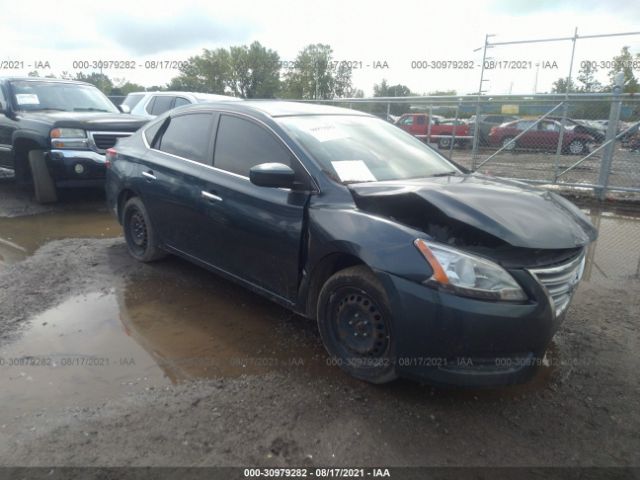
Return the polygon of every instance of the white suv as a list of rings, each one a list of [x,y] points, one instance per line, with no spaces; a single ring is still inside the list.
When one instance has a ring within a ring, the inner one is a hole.
[[[224,101],[242,101],[238,98],[222,95],[191,92],[171,91],[158,91],[154,92],[130,92],[120,106],[123,112],[153,118],[167,111],[184,105],[207,102]]]

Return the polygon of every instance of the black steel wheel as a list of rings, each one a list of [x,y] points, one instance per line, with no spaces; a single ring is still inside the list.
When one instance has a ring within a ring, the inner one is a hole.
[[[318,324],[322,340],[334,363],[355,377],[373,383],[386,383],[397,378],[395,363],[395,350],[392,327],[392,316],[384,290],[371,270],[364,266],[357,266],[348,268],[333,275],[325,284],[320,293],[318,304]]]
[[[122,217],[124,233],[129,253],[137,260],[145,262],[150,262],[166,256],[166,253],[158,247],[157,239],[149,218],[147,211],[143,203],[137,196],[128,200],[125,204]]]

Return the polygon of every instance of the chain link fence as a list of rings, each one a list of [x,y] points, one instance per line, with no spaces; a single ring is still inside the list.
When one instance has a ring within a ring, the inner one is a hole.
[[[602,198],[608,191],[640,192],[640,137],[638,130],[640,119],[640,98],[613,92],[608,94],[564,94],[480,96],[379,98],[321,101],[316,103],[327,103],[370,113],[391,122],[437,149],[448,158],[469,170],[539,184],[548,184],[587,190]]]

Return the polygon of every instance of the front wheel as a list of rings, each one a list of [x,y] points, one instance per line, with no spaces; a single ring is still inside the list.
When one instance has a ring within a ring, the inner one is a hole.
[[[146,208],[143,203],[137,196],[128,200],[124,206],[123,215],[123,224],[124,234],[129,253],[136,259],[143,262],[151,262],[165,257],[166,253],[159,248],[156,234],[151,224]]]
[[[373,272],[365,266],[354,266],[336,273],[327,281],[320,292],[318,304],[318,324],[321,337],[325,347],[335,363],[354,377],[372,383],[381,384],[397,379],[395,360],[395,346],[393,333],[392,316],[385,291]]]
[[[28,160],[32,175],[35,199],[39,204],[53,203],[57,201],[57,192],[55,184],[50,174],[45,159],[43,150],[33,150],[28,153]]]

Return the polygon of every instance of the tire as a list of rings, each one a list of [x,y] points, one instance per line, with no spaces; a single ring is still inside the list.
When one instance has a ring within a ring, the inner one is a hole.
[[[317,309],[318,326],[323,343],[332,360],[348,373],[356,378],[375,384],[387,383],[398,378],[396,371],[392,315],[384,288],[371,270],[364,266],[354,266],[338,272],[327,280],[320,292]]]
[[[124,234],[128,250],[132,257],[142,262],[150,262],[158,260],[168,255],[158,247],[158,241],[156,233],[152,225],[146,208],[141,200],[137,197],[133,197],[127,201],[124,207],[122,217]]]
[[[587,148],[584,142],[580,140],[572,140],[567,147],[568,152],[573,155],[579,155],[583,153],[587,150]]]
[[[505,137],[502,139],[501,146],[504,151],[508,151],[511,152],[515,150],[516,148],[516,143],[512,141],[514,137]]]
[[[57,191],[55,185],[46,165],[43,150],[31,150],[28,155],[28,159],[33,181],[34,192],[36,201],[42,204],[57,202]]]
[[[441,148],[445,149],[446,148],[450,148],[451,144],[451,139],[449,138],[440,138],[438,141],[438,147]]]

